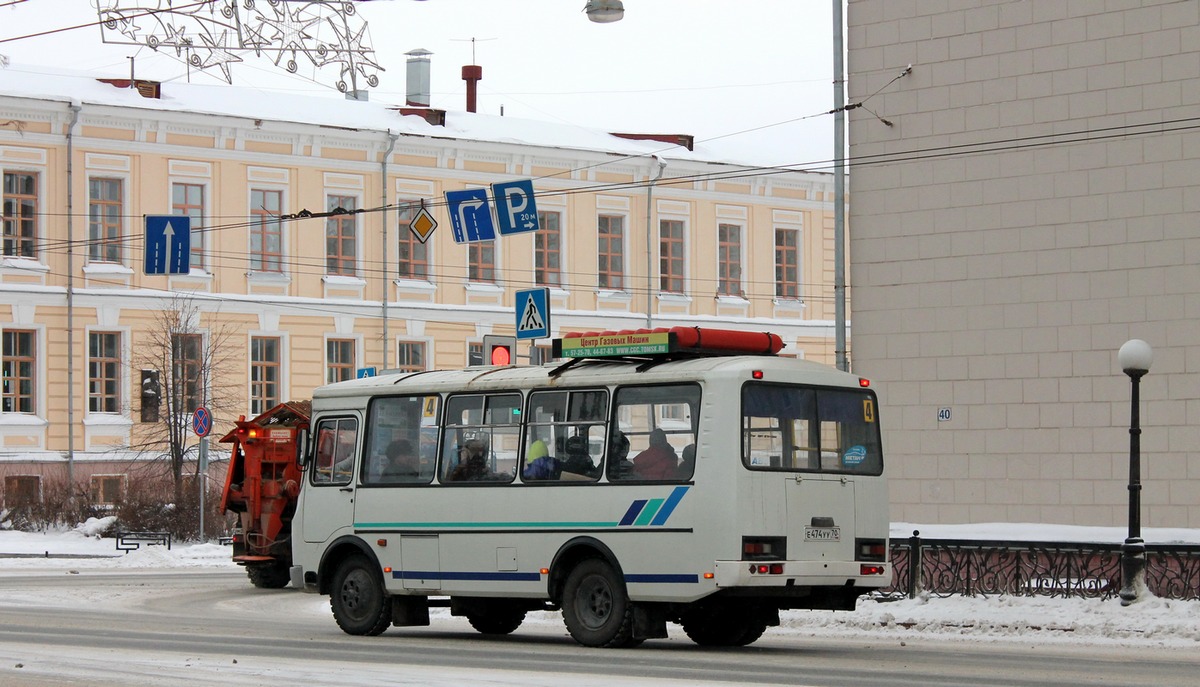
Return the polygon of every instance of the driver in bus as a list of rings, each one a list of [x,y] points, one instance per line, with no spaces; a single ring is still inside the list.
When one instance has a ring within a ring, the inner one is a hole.
[[[460,459],[458,464],[447,477],[448,481],[474,481],[492,479],[494,475],[490,469],[488,460],[489,452],[489,443],[486,435],[480,435],[465,442],[459,452]]]

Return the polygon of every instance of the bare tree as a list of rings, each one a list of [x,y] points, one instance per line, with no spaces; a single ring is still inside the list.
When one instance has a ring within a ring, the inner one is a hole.
[[[192,430],[191,420],[196,409],[204,405],[213,415],[215,433],[228,422],[224,419],[232,416],[242,399],[235,385],[228,383],[229,369],[237,362],[236,327],[228,322],[218,322],[206,328],[203,313],[193,295],[178,294],[164,301],[164,307],[155,313],[153,324],[135,345],[131,360],[139,375],[141,398],[140,415],[136,415],[130,448],[138,453],[155,455],[169,467],[177,502],[182,498],[184,483],[184,464],[190,441],[198,441]]]

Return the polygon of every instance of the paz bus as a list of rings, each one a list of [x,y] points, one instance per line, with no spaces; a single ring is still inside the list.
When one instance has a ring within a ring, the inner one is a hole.
[[[823,365],[777,355],[783,344],[775,334],[678,327],[669,329],[573,333],[552,342],[557,361],[537,366],[478,366],[455,370],[387,374],[322,386],[313,393],[311,431],[302,454],[305,481],[293,515],[291,583],[330,596],[334,620],[348,634],[377,635],[391,626],[428,626],[430,607],[446,607],[485,635],[515,632],[530,611],[560,611],[570,636],[586,647],[626,647],[665,636],[670,622],[701,646],[742,646],[756,641],[785,609],[853,610],[858,596],[890,584],[888,497],[875,395],[867,380]]]

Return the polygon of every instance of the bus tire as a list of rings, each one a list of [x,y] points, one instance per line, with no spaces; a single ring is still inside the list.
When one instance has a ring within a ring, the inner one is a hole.
[[[246,568],[249,580],[256,588],[269,589],[279,589],[287,586],[290,582],[290,575],[288,565],[277,562],[267,564],[257,565],[248,565]]]
[[[510,634],[519,628],[526,616],[526,611],[509,602],[500,601],[482,603],[477,609],[466,614],[468,621],[474,629],[482,634],[491,635],[505,635]]]
[[[330,602],[335,621],[346,634],[374,636],[380,634],[390,626],[392,618],[392,605],[385,592],[380,572],[364,555],[353,555],[342,561],[335,574],[331,591]]]
[[[624,584],[611,565],[600,559],[590,558],[579,562],[571,571],[565,580],[561,605],[564,621],[570,635],[582,646],[610,648],[633,646],[640,642],[633,639],[634,623],[633,605],[629,599]]]
[[[689,614],[680,622],[685,633],[698,646],[725,647],[746,646],[763,636],[768,624],[763,614],[754,610],[740,609],[727,604],[712,606]]]

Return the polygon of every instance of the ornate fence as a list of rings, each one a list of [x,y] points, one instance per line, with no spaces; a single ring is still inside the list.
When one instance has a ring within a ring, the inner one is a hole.
[[[908,540],[893,540],[890,554],[895,573],[892,584],[875,595],[884,598],[913,597],[922,592],[937,596],[964,595],[999,595],[1073,597],[1108,599],[1116,596],[1121,588],[1121,544],[1101,543],[1036,542],[934,539],[921,539],[916,531]],[[1146,544],[1146,587],[1154,596],[1183,600],[1200,599],[1200,545],[1168,545]]]

